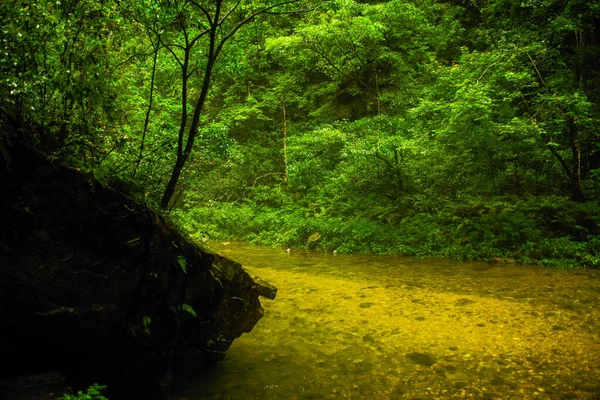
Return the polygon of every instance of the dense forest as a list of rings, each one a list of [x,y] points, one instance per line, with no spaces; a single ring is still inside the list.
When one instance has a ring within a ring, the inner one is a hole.
[[[316,248],[340,253],[366,252],[563,265],[599,266],[600,257],[600,3],[586,0],[392,0],[388,1],[104,0],[11,0],[1,5],[0,104],[1,143],[18,138],[171,215],[174,220],[197,239],[237,238],[257,243]]]

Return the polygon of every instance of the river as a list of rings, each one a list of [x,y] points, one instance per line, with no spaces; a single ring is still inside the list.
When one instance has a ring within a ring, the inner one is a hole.
[[[258,247],[237,243],[216,243],[212,246],[223,254],[243,264],[246,269],[279,288],[275,301],[262,299],[265,315],[252,332],[237,339],[230,348],[225,360],[182,385],[173,398],[179,400],[216,399],[250,400],[293,399],[600,399],[600,270],[563,270],[517,265],[497,265],[387,256],[326,254],[322,252]]]

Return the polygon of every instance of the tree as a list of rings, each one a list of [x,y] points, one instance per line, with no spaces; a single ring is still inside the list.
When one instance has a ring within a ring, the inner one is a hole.
[[[197,2],[193,0],[184,0],[179,3],[170,25],[158,32],[161,45],[171,53],[181,68],[181,121],[178,135],[176,159],[171,175],[160,202],[161,208],[168,208],[181,173],[193,149],[195,139],[198,133],[200,119],[208,94],[215,65],[226,43],[245,25],[253,21],[257,16],[291,4],[298,3],[300,0],[290,0],[270,4],[251,2],[217,0],[213,2]],[[201,66],[203,70],[202,84],[194,105],[191,119],[188,119],[188,98],[191,91],[188,87],[189,79]],[[197,47],[203,49],[198,52]]]
[[[592,171],[600,166],[597,144],[600,138],[593,122],[599,116],[597,106],[600,96],[597,60],[600,56],[600,42],[597,32],[600,21],[600,9],[596,3],[578,0],[531,2],[523,2],[508,0],[471,0],[470,6],[480,18],[480,25],[491,39],[487,51],[498,53],[509,53],[514,63],[504,71],[512,76],[512,87],[513,103],[517,108],[514,116],[527,121],[535,126],[544,147],[554,156],[568,181],[568,189],[573,200],[584,201],[582,182]],[[503,62],[488,64],[487,75],[500,74],[499,67],[503,67]],[[521,77],[519,83],[514,77]]]
[[[116,126],[120,111],[116,102],[116,78],[113,67],[118,64],[121,50],[119,31],[122,20],[114,3],[91,0],[58,2],[45,0],[34,2],[18,0],[3,4],[0,18],[3,27],[0,37],[3,48],[0,57],[0,79],[2,83],[0,91],[0,111],[3,121],[7,121],[19,135],[48,152],[62,152],[63,156],[72,154],[92,165],[97,165],[113,150],[121,145],[123,138]]]

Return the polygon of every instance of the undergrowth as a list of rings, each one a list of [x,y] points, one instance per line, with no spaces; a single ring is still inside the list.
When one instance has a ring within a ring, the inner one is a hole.
[[[287,247],[311,247],[341,253],[365,253],[409,255],[421,257],[430,256],[464,260],[514,259],[519,262],[568,267],[579,266],[600,267],[600,206],[596,203],[576,203],[560,197],[532,197],[527,199],[508,198],[480,199],[472,198],[458,202],[438,202],[416,201],[409,207],[403,205],[376,210],[370,208],[363,211],[351,213],[329,206],[309,204],[303,206],[290,202],[277,206],[266,206],[250,202],[240,203],[212,203],[206,206],[174,211],[173,216],[180,226],[197,239],[205,237],[215,240],[237,239],[263,245],[279,245]],[[309,236],[319,232],[320,238],[316,242],[308,241]]]

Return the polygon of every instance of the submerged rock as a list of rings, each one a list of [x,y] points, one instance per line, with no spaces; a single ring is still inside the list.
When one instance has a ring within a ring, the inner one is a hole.
[[[320,240],[321,236],[319,232],[315,232],[309,236],[306,243],[307,247],[312,249],[316,248],[317,245],[319,240]]]
[[[89,384],[95,382],[108,385],[115,397],[132,398],[152,398],[168,389],[172,374],[179,375],[221,360],[234,339],[250,331],[264,314],[258,296],[274,299],[277,289],[245,271],[238,263],[200,247],[183,238],[169,223],[148,208],[76,169],[66,167],[20,144],[2,144],[0,156],[0,330],[3,339],[0,343],[0,379],[55,369],[66,375],[68,381]]]
[[[426,366],[430,366],[435,365],[436,361],[432,356],[422,353],[416,352],[412,352],[414,353],[410,353],[406,354],[406,357],[410,359],[413,362],[420,365]]]
[[[476,302],[474,301],[466,298],[462,298],[457,300],[454,306],[457,307],[465,306],[468,305],[473,304]]]
[[[495,257],[488,260],[488,263],[492,265],[499,265],[508,264],[513,265],[517,263],[517,260],[513,258],[503,258]]]

